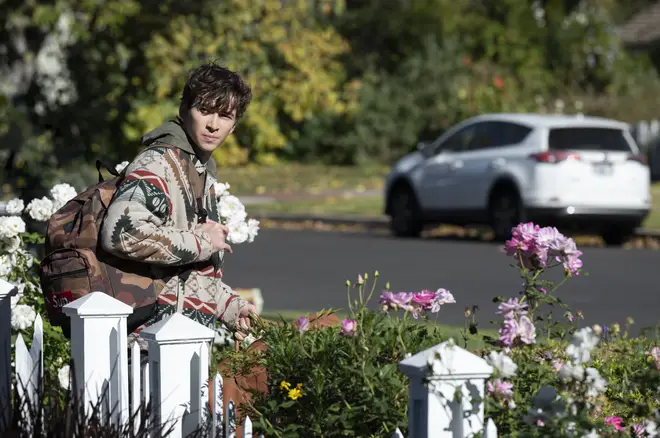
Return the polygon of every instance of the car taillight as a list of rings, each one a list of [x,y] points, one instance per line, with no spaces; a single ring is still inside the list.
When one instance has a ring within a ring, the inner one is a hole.
[[[579,154],[573,152],[557,151],[545,151],[547,152],[536,153],[529,156],[538,162],[545,163],[558,163],[567,160],[574,160],[576,161],[580,159]]]
[[[628,160],[633,161],[635,161],[641,164],[646,165],[647,163],[647,157],[644,155],[640,155],[630,155],[628,156]]]

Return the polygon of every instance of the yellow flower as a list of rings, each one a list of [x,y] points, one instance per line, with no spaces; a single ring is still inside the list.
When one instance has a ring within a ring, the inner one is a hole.
[[[302,397],[302,389],[301,391],[302,385],[298,384],[296,388],[289,390],[288,395],[288,397],[292,400],[297,400],[297,399]]]
[[[285,381],[282,381],[280,385],[280,389],[283,390],[290,390],[290,383]]]

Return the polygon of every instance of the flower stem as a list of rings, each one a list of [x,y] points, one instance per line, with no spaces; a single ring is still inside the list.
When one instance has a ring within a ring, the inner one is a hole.
[[[368,303],[370,301],[373,294],[375,290],[377,279],[377,277],[374,277],[371,290],[369,295],[367,298],[366,303]]]
[[[349,309],[349,313],[353,313],[353,310],[351,300],[351,296],[350,292],[351,288],[350,282],[348,285],[347,283],[347,296]]]

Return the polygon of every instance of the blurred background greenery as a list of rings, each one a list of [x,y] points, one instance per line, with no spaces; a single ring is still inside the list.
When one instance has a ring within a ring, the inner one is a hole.
[[[139,147],[139,136],[175,114],[187,71],[205,61],[216,60],[242,74],[253,87],[254,99],[238,130],[214,156],[220,166],[275,165],[292,162],[319,165],[386,165],[465,117],[491,111],[578,112],[615,118],[629,122],[657,118],[660,94],[659,56],[653,44],[641,43],[623,30],[635,15],[658,2],[637,0],[198,0],[191,2],[164,0],[49,0],[0,1],[0,172],[1,198],[19,194],[29,199],[57,182],[68,182],[80,189],[96,181],[95,159],[116,163],[132,159]],[[253,171],[245,178],[260,178]]]

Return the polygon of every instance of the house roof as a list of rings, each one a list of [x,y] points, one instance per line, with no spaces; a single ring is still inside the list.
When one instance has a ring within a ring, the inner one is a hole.
[[[634,15],[632,18],[619,29],[619,35],[624,44],[631,46],[644,46],[660,40],[660,1],[659,1]]]

